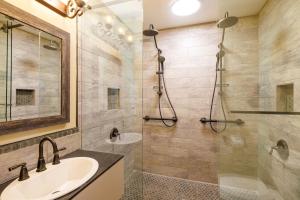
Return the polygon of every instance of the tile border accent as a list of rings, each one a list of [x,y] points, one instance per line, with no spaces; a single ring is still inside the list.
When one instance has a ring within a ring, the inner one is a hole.
[[[79,128],[77,126],[76,128],[68,129],[52,133],[45,135],[32,138],[16,142],[0,146],[0,155],[6,153],[7,153],[23,148],[34,145],[34,144],[38,144],[43,137],[48,136],[54,139],[62,137],[73,134],[79,132]]]

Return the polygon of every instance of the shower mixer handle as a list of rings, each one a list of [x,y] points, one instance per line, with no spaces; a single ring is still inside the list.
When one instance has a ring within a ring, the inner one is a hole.
[[[288,151],[289,148],[287,142],[284,140],[282,139],[276,142],[278,143],[274,146],[272,146],[269,152],[270,156],[272,154],[274,150],[278,151],[279,152],[284,151]]]

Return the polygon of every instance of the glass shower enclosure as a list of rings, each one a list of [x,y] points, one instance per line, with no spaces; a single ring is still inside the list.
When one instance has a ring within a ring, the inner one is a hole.
[[[232,120],[240,119],[245,123],[241,124],[228,123],[226,130],[219,134],[218,173],[221,199],[229,199],[296,200],[300,198],[300,176],[299,172],[300,166],[299,148],[300,138],[298,133],[299,127],[299,93],[299,52],[299,31],[300,23],[297,19],[297,10],[300,6],[297,0],[285,1],[268,0],[255,3],[261,8],[247,17],[240,17],[236,25],[226,30],[224,46],[225,53],[224,60],[223,82],[226,86],[222,89],[227,119]],[[219,1],[219,14],[222,18],[227,11],[232,15],[238,15],[237,10],[228,10],[233,7],[225,1]],[[237,5],[245,9],[250,6],[240,1],[232,1]],[[220,38],[223,33],[220,29]],[[222,114],[218,117],[222,119]]]
[[[125,163],[125,192],[124,199],[142,199],[142,188],[143,184],[142,171],[142,59],[142,41],[143,13],[142,1],[136,0],[118,1],[96,0],[92,0],[88,2],[92,9],[87,11],[79,18],[78,25],[79,42],[78,46],[79,66],[79,105],[80,124],[82,136],[82,148],[86,150],[97,151],[120,154],[124,155]],[[113,129],[118,129],[120,136],[116,141],[110,141],[110,134]]]

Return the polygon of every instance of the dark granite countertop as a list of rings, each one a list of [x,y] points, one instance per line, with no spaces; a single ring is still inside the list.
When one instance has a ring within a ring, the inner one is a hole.
[[[88,157],[93,158],[98,161],[99,165],[98,171],[95,174],[95,175],[84,184],[75,190],[62,197],[58,198],[58,200],[68,200],[73,198],[91,183],[95,180],[114,165],[115,164],[124,157],[124,156],[116,154],[97,152],[81,150],[77,150],[77,151],[71,153],[63,157],[62,158],[62,159],[66,158],[79,157]],[[4,189],[14,180],[12,180],[7,182],[0,185],[0,195]]]

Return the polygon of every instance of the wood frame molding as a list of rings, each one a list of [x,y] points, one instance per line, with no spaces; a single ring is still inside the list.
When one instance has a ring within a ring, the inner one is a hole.
[[[46,32],[61,39],[62,43],[61,48],[62,52],[61,59],[61,115],[55,116],[43,117],[28,119],[16,120],[14,121],[0,122],[0,135],[5,134],[11,132],[23,131],[38,128],[70,122],[70,34],[67,32],[51,24],[16,7],[4,1],[0,1],[0,13],[10,16],[28,25],[36,28]]]
[[[67,16],[67,14],[66,7],[67,7],[64,3],[59,0],[35,0],[40,3],[57,13],[65,17]]]

